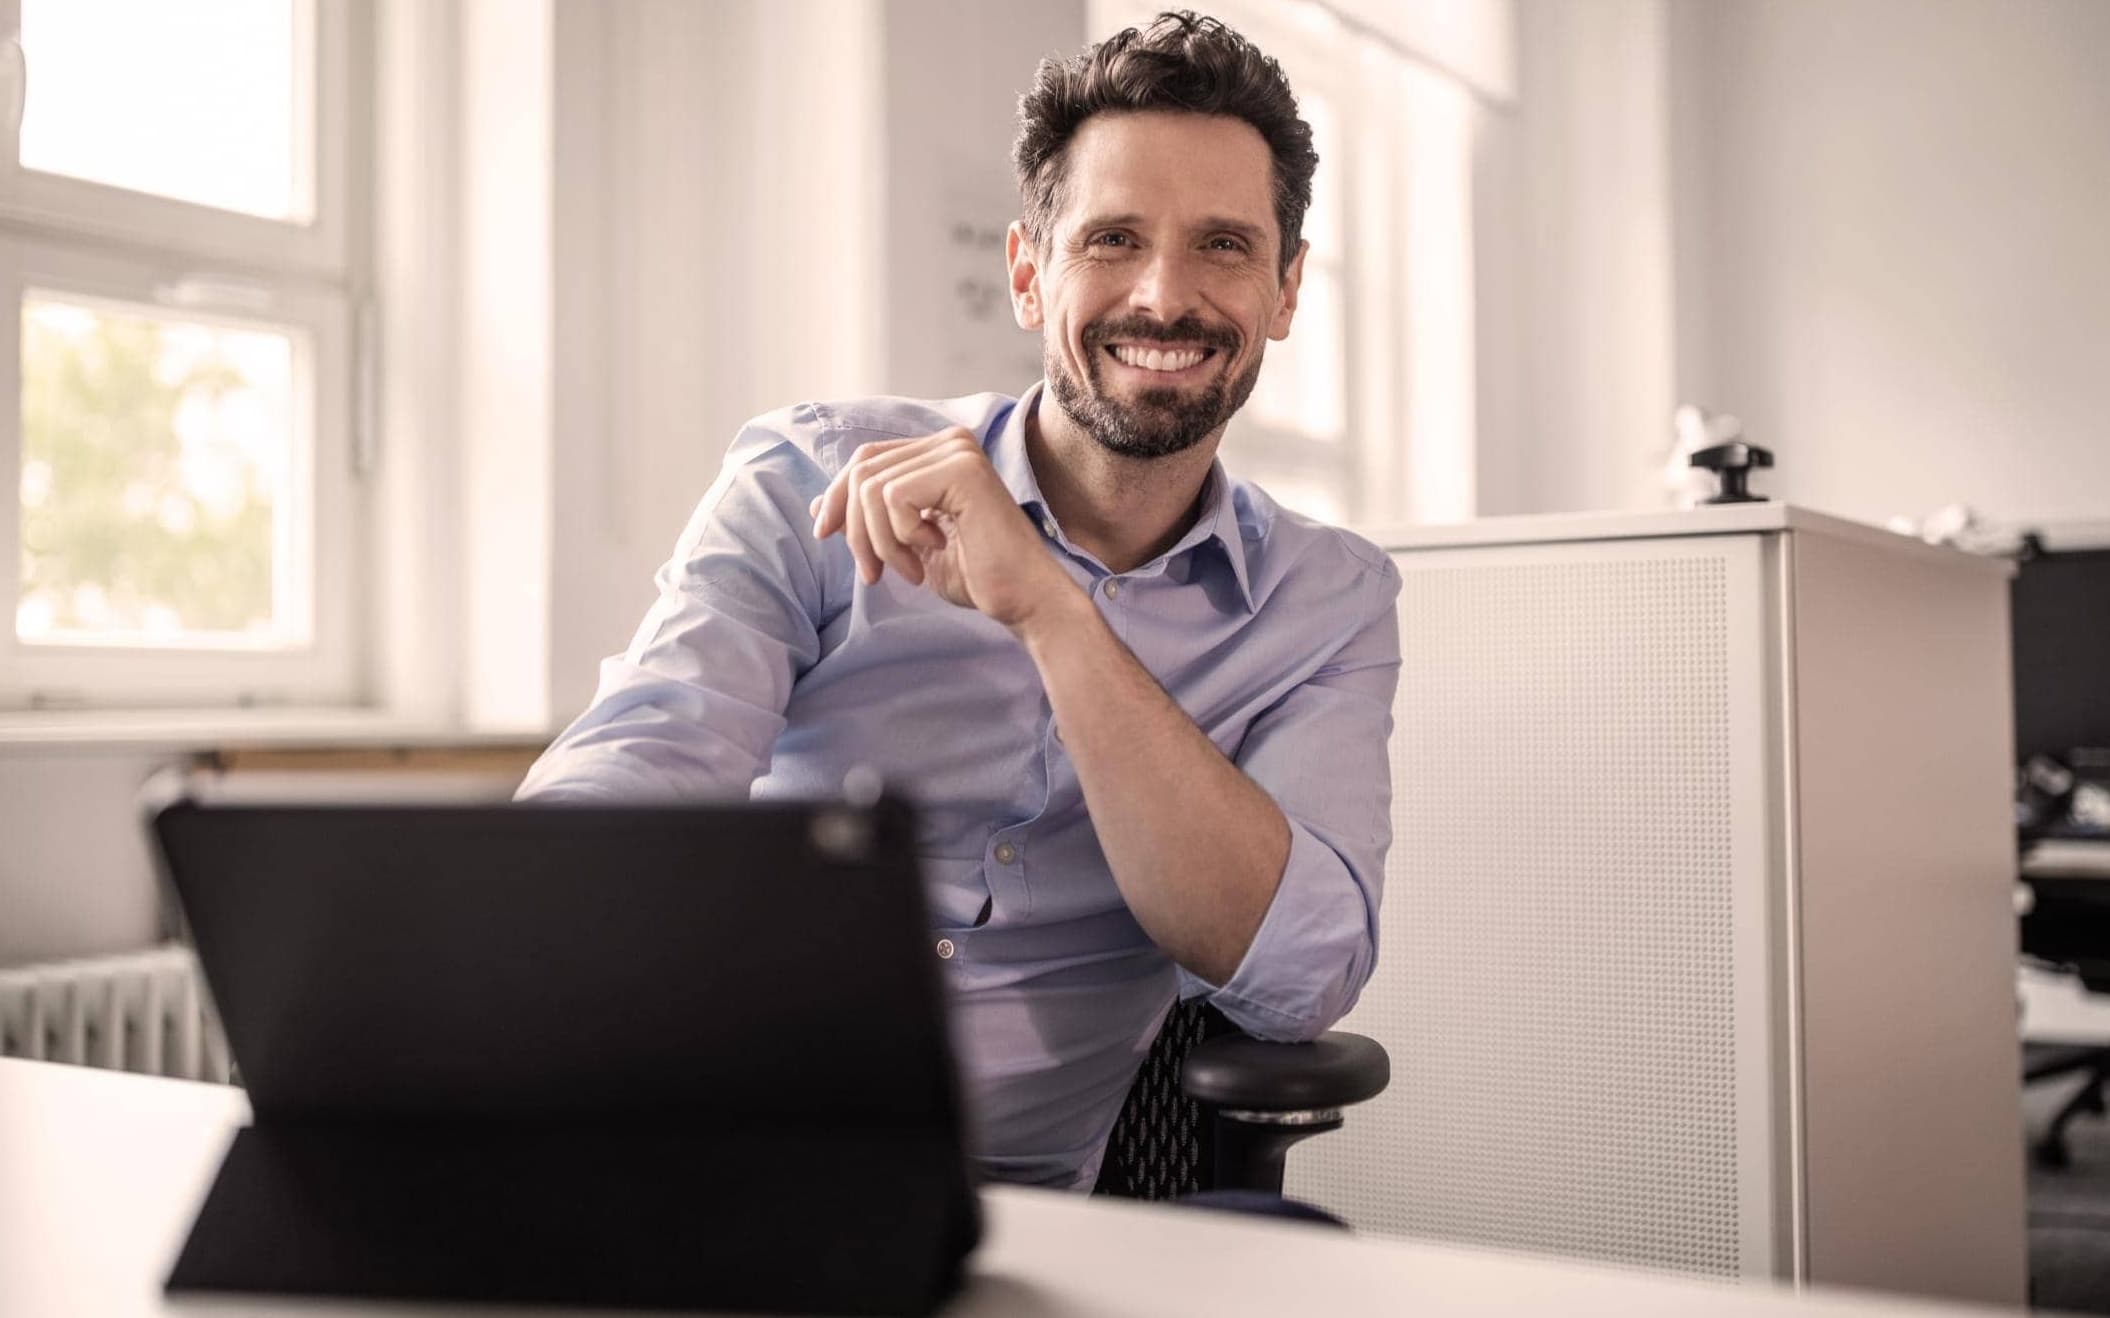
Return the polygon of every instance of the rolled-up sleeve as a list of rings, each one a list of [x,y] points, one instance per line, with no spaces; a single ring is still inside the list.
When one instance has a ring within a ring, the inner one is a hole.
[[[1322,667],[1253,723],[1234,762],[1275,800],[1290,824],[1291,844],[1285,868],[1270,907],[1237,970],[1221,987],[1185,975],[1187,995],[1204,995],[1246,1033],[1271,1040],[1304,1040],[1327,1029],[1351,1008],[1375,965],[1384,858],[1391,839],[1389,733],[1400,664],[1397,606],[1400,578],[1389,560],[1380,560],[1358,584],[1367,595],[1362,624]]]
[[[770,756],[795,679],[819,658],[819,634],[828,609],[825,561],[811,534],[810,501],[827,487],[827,472],[765,418],[742,428],[719,476],[703,498],[656,581],[658,594],[626,651],[603,662],[593,703],[543,753],[516,793],[525,800],[743,798]]]

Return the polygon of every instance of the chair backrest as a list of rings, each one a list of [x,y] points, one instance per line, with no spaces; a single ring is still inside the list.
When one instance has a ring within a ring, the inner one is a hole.
[[[1180,1091],[1181,1070],[1188,1053],[1202,1042],[1237,1028],[1205,1002],[1175,1001],[1133,1083],[1112,1132],[1093,1193],[1148,1200],[1173,1199],[1214,1187],[1213,1131],[1207,1112]]]

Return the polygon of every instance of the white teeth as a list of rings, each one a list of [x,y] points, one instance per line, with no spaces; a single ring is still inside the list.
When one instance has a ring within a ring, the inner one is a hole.
[[[1113,350],[1118,360],[1133,367],[1155,371],[1180,371],[1191,367],[1203,360],[1205,353],[1199,350],[1170,351],[1154,349],[1143,349],[1130,345],[1116,345]]]

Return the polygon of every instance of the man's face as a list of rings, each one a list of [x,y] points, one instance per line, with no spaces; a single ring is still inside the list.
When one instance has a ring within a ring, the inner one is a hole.
[[[1053,396],[1070,418],[1106,448],[1130,457],[1160,457],[1185,450],[1220,430],[1250,395],[1259,374],[1266,340],[1287,337],[1303,262],[1301,249],[1286,278],[1278,277],[1280,238],[1273,209],[1271,156],[1258,130],[1235,118],[1168,112],[1100,114],[1086,121],[1069,143],[1063,207],[1048,236],[1047,251],[1034,251],[1016,224],[1010,242],[1014,304],[1021,326],[1043,330],[1045,370]]]

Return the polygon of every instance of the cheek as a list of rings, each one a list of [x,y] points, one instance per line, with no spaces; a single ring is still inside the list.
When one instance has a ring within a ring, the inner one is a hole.
[[[1064,267],[1059,297],[1062,303],[1077,320],[1089,322],[1125,301],[1131,281],[1122,270],[1112,263],[1079,262]]]
[[[1227,281],[1217,302],[1220,314],[1250,336],[1264,338],[1273,324],[1280,306],[1280,289],[1278,284],[1264,273],[1255,272]]]
[[[1080,347],[1087,328],[1109,316],[1111,308],[1102,301],[1092,301],[1073,298],[1064,308],[1059,318],[1054,322],[1065,340]]]
[[[1237,329],[1243,340],[1240,351],[1241,356],[1248,356],[1260,351],[1268,339],[1275,321],[1275,309],[1272,303],[1245,302],[1240,304],[1236,312],[1225,316]]]

